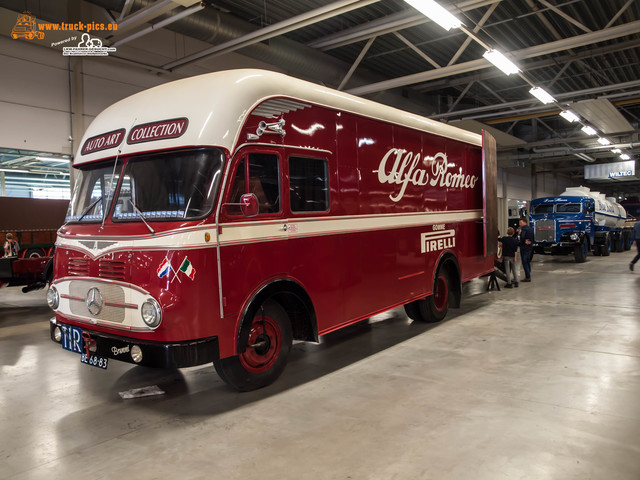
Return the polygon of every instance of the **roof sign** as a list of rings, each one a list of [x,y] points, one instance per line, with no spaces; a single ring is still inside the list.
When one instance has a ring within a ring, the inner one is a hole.
[[[120,128],[122,129],[115,130],[92,137],[86,140],[81,151],[81,155],[87,155],[99,151],[119,146],[123,141],[125,134],[125,128]]]
[[[132,128],[127,139],[127,144],[133,144],[166,139],[177,138],[184,134],[188,125],[188,118],[178,118],[166,120],[138,125]]]
[[[618,178],[635,177],[635,160],[630,160],[628,161],[618,162],[605,164],[587,165],[584,166],[584,175],[585,179],[599,179]]]

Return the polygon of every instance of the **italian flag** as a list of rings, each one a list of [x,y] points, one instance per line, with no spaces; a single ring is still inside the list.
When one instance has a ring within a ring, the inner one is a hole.
[[[186,275],[192,280],[193,280],[196,272],[196,270],[186,256],[178,270],[182,272]]]

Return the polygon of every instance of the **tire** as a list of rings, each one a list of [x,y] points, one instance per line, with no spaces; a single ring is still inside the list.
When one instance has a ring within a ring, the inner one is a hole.
[[[593,255],[596,256],[600,256],[601,254],[601,246],[599,245],[594,245],[593,248]]]
[[[630,232],[626,231],[624,232],[623,233],[623,249],[626,251],[630,250],[633,242],[631,241],[631,237]]]
[[[586,238],[584,238],[581,244],[574,247],[574,256],[576,263],[583,263],[586,261],[589,248],[588,247],[588,242]]]
[[[43,257],[45,256],[45,252],[43,249],[39,248],[31,248],[26,251],[24,257],[22,258],[36,258]]]
[[[615,240],[613,243],[614,251],[617,252],[621,252],[624,250],[623,246],[623,242],[622,233],[620,233],[620,234],[616,236]]]
[[[258,311],[252,322],[246,349],[242,354],[214,361],[214,367],[223,381],[233,388],[239,391],[251,391],[270,385],[281,375],[285,368],[292,343],[292,331],[290,319],[285,310],[275,301],[267,300]],[[263,346],[254,348],[249,345],[263,344]]]
[[[416,321],[420,321],[420,313],[418,305],[418,302],[422,301],[424,300],[418,300],[420,301],[414,301],[404,305],[405,312],[410,319]]]
[[[448,311],[451,288],[451,283],[447,270],[442,270],[438,272],[435,284],[435,288],[433,294],[423,299],[415,301],[404,306],[408,316],[414,320],[429,323],[435,323],[444,319]]]
[[[601,245],[601,255],[604,256],[610,256],[612,243],[610,234],[605,236],[605,241],[603,245]]]

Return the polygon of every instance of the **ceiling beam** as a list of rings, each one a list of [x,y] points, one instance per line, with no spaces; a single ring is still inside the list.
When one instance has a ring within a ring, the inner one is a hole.
[[[342,80],[340,84],[336,90],[341,90],[347,83],[364,57],[366,53],[374,42],[376,37],[371,37],[373,38],[369,39],[348,71]]]
[[[249,33],[242,36],[184,57],[162,66],[162,68],[172,70],[204,59],[229,53],[240,49],[298,29],[323,20],[348,12],[379,1],[381,0],[341,0],[315,9]]]
[[[528,110],[533,111],[544,111],[550,108],[549,106],[541,105],[534,99],[525,99],[480,107],[439,114],[430,116],[431,119],[441,119],[453,117],[459,117],[465,119],[476,119],[481,117],[472,114],[488,112],[494,110],[503,110],[506,108],[516,107],[533,104],[536,106]],[[640,86],[640,79],[633,81],[597,87],[554,95],[557,100],[564,100],[576,97],[632,88]],[[610,98],[613,94],[606,94],[600,98]],[[496,115],[504,115],[504,112],[496,112]],[[628,92],[629,95],[636,95],[636,92]],[[556,109],[553,105],[551,108]]]
[[[530,47],[512,52],[511,55],[517,60],[532,58],[605,41],[640,32],[640,21],[635,21],[618,26]],[[484,58],[413,74],[357,87],[346,92],[356,95],[364,95],[390,89],[414,84],[486,68],[494,66]]]
[[[628,0],[626,3],[607,24],[604,28],[608,28],[611,27],[624,12],[635,0]]]
[[[576,20],[572,17],[561,10],[557,7],[551,4],[545,0],[537,0],[542,4],[570,23],[571,23],[587,33],[591,33],[593,31],[587,27],[580,22]]]
[[[495,10],[499,4],[499,1],[490,6],[477,24],[473,29],[473,33],[478,33]],[[460,57],[472,41],[472,36],[467,36],[467,37],[448,63],[448,65],[454,64]]]
[[[549,59],[540,60],[528,62],[521,65],[524,70],[529,71],[536,69],[557,65],[563,67],[572,61],[587,58],[591,58],[630,49],[637,49],[638,45],[638,41],[634,39],[581,52],[574,54],[576,55],[567,54]],[[426,92],[459,85],[464,85],[472,81],[488,80],[494,78],[504,77],[504,74],[496,69],[453,79],[431,82],[427,84],[416,87],[416,89],[422,92]]]
[[[389,15],[385,17],[352,27],[316,40],[309,43],[308,46],[325,51],[365,40],[375,36],[378,36],[419,25],[431,21],[426,17],[410,7],[409,9]],[[463,12],[500,2],[502,0],[466,0],[459,3],[455,7],[450,5],[448,9],[453,13]]]

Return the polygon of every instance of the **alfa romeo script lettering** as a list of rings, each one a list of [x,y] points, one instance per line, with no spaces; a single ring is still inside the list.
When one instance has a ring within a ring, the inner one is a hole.
[[[378,169],[373,172],[378,174],[378,180],[381,184],[400,185],[400,190],[395,194],[390,194],[389,198],[396,203],[403,198],[408,185],[459,188],[467,189],[474,188],[479,178],[478,176],[465,174],[460,167],[457,173],[448,170],[454,165],[448,165],[447,155],[441,151],[432,156],[422,156],[418,153],[407,152],[407,150],[394,148],[387,151],[381,160]],[[389,170],[390,158],[394,162]]]

